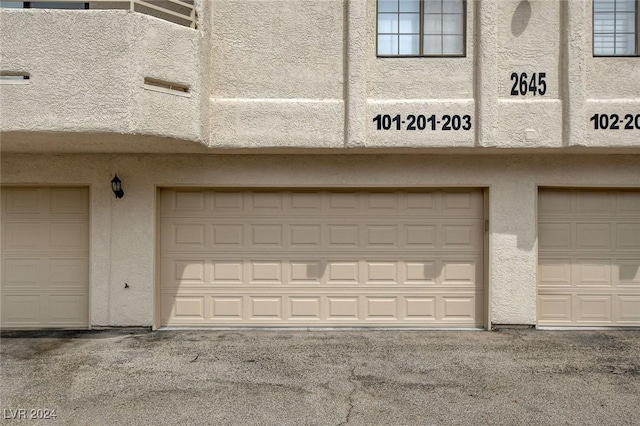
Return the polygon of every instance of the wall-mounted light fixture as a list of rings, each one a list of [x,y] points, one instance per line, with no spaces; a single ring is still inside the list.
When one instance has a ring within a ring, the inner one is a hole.
[[[116,199],[121,198],[124,196],[124,192],[122,189],[121,181],[118,177],[116,173],[111,181],[111,185],[113,193],[114,192]]]

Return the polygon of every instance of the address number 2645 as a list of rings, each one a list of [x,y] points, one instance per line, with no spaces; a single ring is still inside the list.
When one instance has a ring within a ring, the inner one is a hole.
[[[512,72],[510,77],[512,82],[512,85],[510,94],[513,96],[525,96],[529,94],[542,96],[545,95],[547,89],[546,76],[546,72],[535,72],[530,76],[524,72],[520,73]]]

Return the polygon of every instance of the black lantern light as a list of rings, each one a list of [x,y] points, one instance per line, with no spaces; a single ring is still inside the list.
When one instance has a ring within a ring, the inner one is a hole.
[[[124,196],[124,192],[122,189],[121,181],[118,177],[116,173],[114,177],[111,181],[111,185],[113,193],[114,192],[116,199],[121,198]]]

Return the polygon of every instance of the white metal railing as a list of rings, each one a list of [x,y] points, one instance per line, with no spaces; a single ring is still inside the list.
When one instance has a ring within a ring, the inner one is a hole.
[[[51,9],[56,8],[56,3],[59,7],[70,4],[88,4],[90,9],[125,9],[150,15],[185,26],[196,28],[196,10],[192,0],[88,0],[38,0],[30,2],[32,7],[43,8],[47,8],[46,3],[51,3]]]

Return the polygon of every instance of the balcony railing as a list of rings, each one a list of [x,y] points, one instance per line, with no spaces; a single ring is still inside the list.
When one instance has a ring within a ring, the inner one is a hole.
[[[10,1],[2,0],[0,6],[11,7],[23,7],[27,8],[52,9],[123,9],[146,14],[181,25],[193,28],[197,27],[195,6],[192,0],[95,0],[88,1],[84,0],[40,0],[29,2]]]

